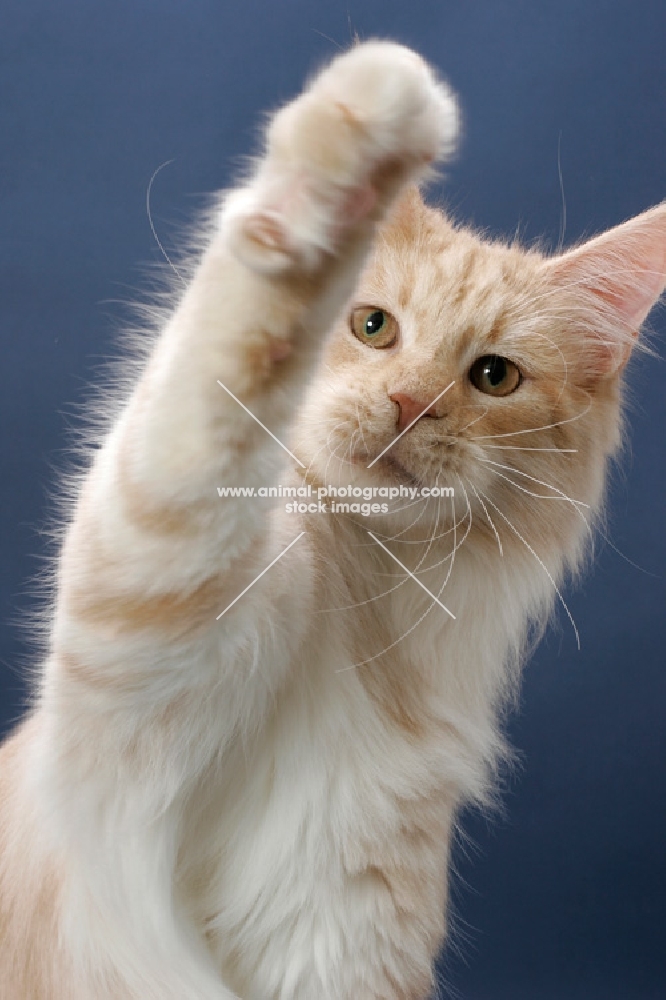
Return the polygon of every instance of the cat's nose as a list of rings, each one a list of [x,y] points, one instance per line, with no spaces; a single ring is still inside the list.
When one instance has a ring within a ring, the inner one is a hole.
[[[394,393],[389,396],[390,400],[398,404],[398,411],[397,428],[399,432],[404,430],[423,416],[436,417],[438,416],[433,405],[428,402],[417,401],[407,394],[398,392]]]

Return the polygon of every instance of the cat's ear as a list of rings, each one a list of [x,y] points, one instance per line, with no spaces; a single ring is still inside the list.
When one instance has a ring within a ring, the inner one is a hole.
[[[419,229],[420,222],[425,209],[424,201],[417,185],[409,185],[401,193],[392,207],[386,228],[394,233],[394,238],[401,236],[406,239],[414,239]]]
[[[583,337],[581,356],[587,375],[593,380],[614,375],[625,365],[643,322],[666,288],[666,201],[660,205],[597,237],[577,248],[545,262],[547,275],[571,300],[578,327],[577,335]]]

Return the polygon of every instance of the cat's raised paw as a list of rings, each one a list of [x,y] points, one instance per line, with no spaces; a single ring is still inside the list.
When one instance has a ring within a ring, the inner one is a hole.
[[[371,42],[359,45],[334,60],[314,80],[310,87],[273,117],[267,132],[267,150],[250,185],[231,194],[224,207],[224,223],[233,250],[253,268],[273,272],[296,266],[314,269],[325,254],[336,253],[350,229],[364,219],[378,220],[404,184],[419,180],[430,164],[452,153],[460,124],[456,100],[446,84],[440,82],[424,60],[408,48],[389,42]]]

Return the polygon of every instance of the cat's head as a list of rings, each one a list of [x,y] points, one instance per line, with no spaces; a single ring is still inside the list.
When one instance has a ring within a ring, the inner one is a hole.
[[[333,331],[316,384],[307,398],[298,429],[299,449],[311,463],[307,476],[317,483],[366,486],[452,487],[456,497],[419,502],[391,501],[391,532],[399,520],[429,525],[456,517],[494,545],[492,521],[502,536],[560,550],[574,563],[587,520],[601,505],[607,460],[621,441],[621,378],[640,327],[666,285],[666,203],[573,250],[554,257],[482,239],[470,231],[453,226],[440,212],[425,206],[416,190],[407,192],[378,237],[375,253],[359,285],[352,308]]]

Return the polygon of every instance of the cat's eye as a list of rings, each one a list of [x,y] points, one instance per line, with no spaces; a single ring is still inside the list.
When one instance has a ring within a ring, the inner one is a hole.
[[[396,343],[399,331],[398,323],[390,313],[372,306],[363,306],[353,310],[350,317],[350,325],[352,333],[362,343],[378,349],[391,347]]]
[[[486,355],[477,359],[472,366],[469,373],[469,377],[473,385],[481,392],[498,397],[507,396],[517,389],[522,379],[521,373],[517,366],[507,358],[497,355]]]

